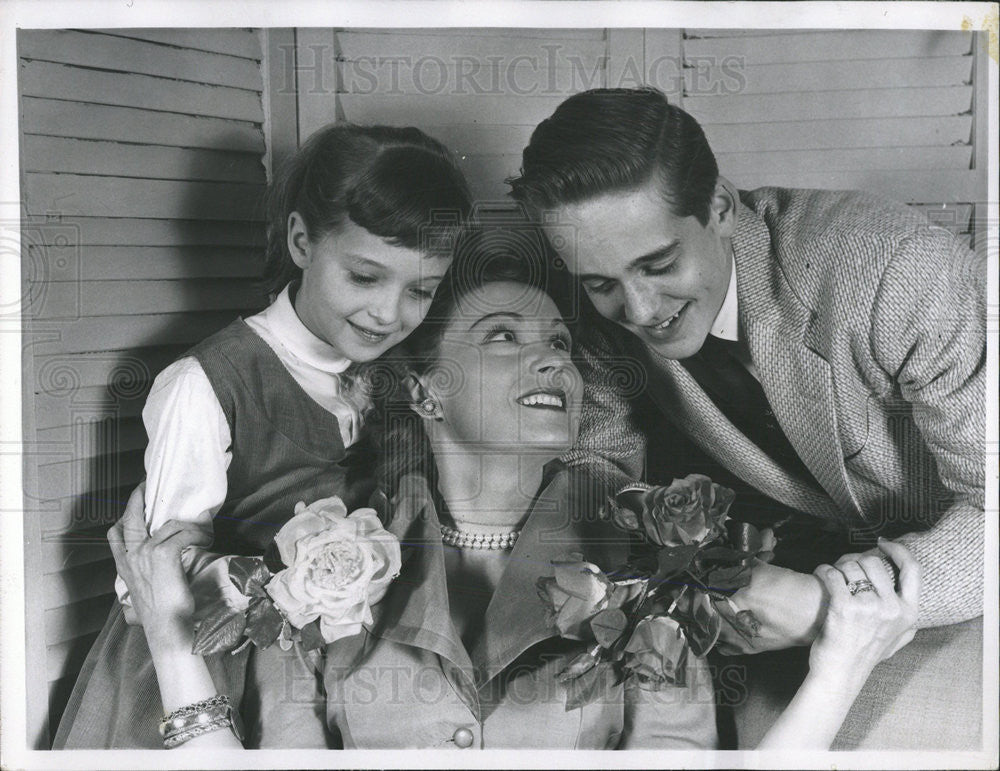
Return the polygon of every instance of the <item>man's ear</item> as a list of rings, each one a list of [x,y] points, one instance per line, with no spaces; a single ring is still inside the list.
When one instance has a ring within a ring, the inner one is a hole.
[[[409,408],[422,418],[428,420],[438,420],[442,419],[440,407],[419,375],[411,373],[405,378],[404,384],[409,396]]]
[[[287,246],[293,261],[299,269],[304,269],[310,264],[312,255],[312,247],[305,221],[297,211],[293,211],[289,215],[287,223]]]
[[[735,232],[738,216],[738,192],[733,184],[723,177],[719,175],[710,205],[712,218],[716,221],[719,235],[727,238],[732,237]]]

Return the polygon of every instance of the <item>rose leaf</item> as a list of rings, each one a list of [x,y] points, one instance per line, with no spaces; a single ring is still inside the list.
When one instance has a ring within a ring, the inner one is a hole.
[[[590,621],[591,628],[598,643],[605,648],[609,648],[617,641],[628,626],[628,620],[624,612],[617,608],[608,608],[597,613]]]
[[[212,605],[200,624],[196,633],[191,653],[202,656],[234,649],[242,636],[246,627],[246,617],[243,612],[233,609],[220,599]]]
[[[695,544],[685,546],[662,548],[658,553],[658,566],[656,577],[662,579],[686,570],[699,550],[699,546]]]
[[[246,634],[258,648],[266,648],[273,644],[280,634],[284,620],[271,601],[256,596],[251,602],[247,611]]]
[[[566,712],[594,702],[603,697],[615,683],[616,678],[613,665],[608,662],[600,662],[593,668],[579,676],[563,684],[567,691]]]
[[[255,557],[244,557],[238,556],[230,559],[229,566],[229,574],[230,578],[240,591],[246,596],[267,597],[264,587],[272,576],[261,558]]]
[[[320,627],[319,620],[316,620],[302,627],[300,631],[302,645],[305,650],[311,650],[322,647],[327,644],[323,636]]]

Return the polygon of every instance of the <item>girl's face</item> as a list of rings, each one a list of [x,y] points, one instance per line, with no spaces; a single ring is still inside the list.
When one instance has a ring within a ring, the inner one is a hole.
[[[367,362],[375,359],[407,336],[423,320],[435,291],[450,263],[448,258],[427,256],[418,250],[390,244],[349,220],[318,241],[311,241],[300,216],[294,211],[289,219],[288,246],[294,261],[302,270],[301,284],[294,302],[296,313],[308,329],[352,362]]]
[[[464,294],[444,331],[436,364],[421,378],[426,393],[439,405],[439,415],[431,430],[432,441],[446,439],[449,446],[462,445],[474,451],[536,453],[555,458],[571,447],[577,436],[582,396],[582,380],[570,357],[571,337],[553,300],[538,289],[514,282],[494,282]]]

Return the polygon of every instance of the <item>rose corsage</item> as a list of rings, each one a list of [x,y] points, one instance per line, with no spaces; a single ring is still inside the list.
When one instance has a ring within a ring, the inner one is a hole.
[[[241,602],[221,598],[208,607],[196,630],[193,652],[203,655],[225,651],[236,652],[251,643],[265,649],[276,642],[287,651],[297,641],[308,650],[360,632],[363,624],[372,622],[371,607],[381,599],[402,566],[399,540],[383,528],[374,509],[359,509],[349,514],[341,498],[331,497],[306,506],[302,501],[295,506],[295,515],[280,529],[263,557],[229,557],[229,578],[238,590]]]
[[[598,700],[608,688],[633,676],[642,688],[655,691],[667,686],[684,686],[688,656],[703,657],[717,644],[723,623],[728,623],[745,639],[752,640],[759,627],[751,611],[738,611],[729,596],[749,582],[755,560],[768,561],[773,557],[774,534],[727,517],[735,493],[704,476],[693,474],[666,487],[629,486],[610,499],[601,514],[632,536],[628,563],[607,572],[575,553],[554,564],[554,576],[539,578],[538,591],[560,636],[587,642],[587,650],[575,657],[557,678],[567,688],[567,710]],[[720,614],[718,603],[728,604],[732,613]]]

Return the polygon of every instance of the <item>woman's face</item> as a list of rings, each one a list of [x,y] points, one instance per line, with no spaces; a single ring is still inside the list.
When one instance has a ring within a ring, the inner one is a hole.
[[[540,454],[555,458],[573,445],[578,432],[583,382],[570,357],[571,338],[556,306],[548,294],[523,284],[507,281],[490,283],[464,294],[443,333],[436,364],[421,378],[427,394],[438,404],[439,412],[431,437],[470,450]]]
[[[450,263],[450,259],[428,256],[418,250],[390,244],[350,221],[317,241],[311,240],[296,212],[289,218],[289,248],[296,263],[302,270],[301,284],[293,304],[300,319],[312,333],[329,344],[343,357],[354,362],[372,361],[405,338],[423,320],[435,291]]]

